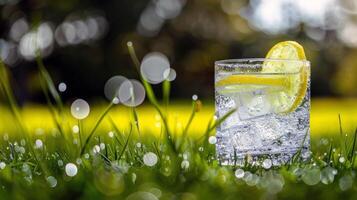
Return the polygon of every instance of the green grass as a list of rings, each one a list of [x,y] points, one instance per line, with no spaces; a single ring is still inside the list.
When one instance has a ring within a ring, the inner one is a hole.
[[[24,118],[22,110],[18,107],[11,88],[9,71],[0,61],[0,91],[4,99],[5,107],[1,107],[7,115],[2,115],[1,121],[6,123],[1,126],[3,133],[0,139],[0,199],[206,199],[305,199],[309,198],[320,199],[357,199],[357,187],[355,175],[356,164],[356,143],[357,131],[346,130],[342,120],[335,115],[338,134],[329,137],[316,135],[312,137],[312,159],[302,162],[298,154],[291,163],[278,167],[264,168],[247,163],[243,166],[221,166],[216,157],[215,146],[207,141],[210,135],[214,135],[215,128],[225,117],[215,120],[210,116],[200,123],[202,101],[192,101],[191,111],[187,113],[180,128],[176,127],[175,118],[171,112],[169,100],[170,82],[163,82],[163,104],[156,97],[150,85],[140,76],[147,93],[147,97],[152,109],[146,112],[155,113],[155,121],[160,125],[150,130],[143,120],[140,108],[129,109],[115,106],[111,103],[103,107],[95,119],[74,121],[68,112],[67,105],[63,103],[39,55],[37,61],[42,89],[46,97],[52,122],[46,129],[37,129],[34,133],[26,120],[34,116]],[[72,177],[68,176],[64,167],[69,163],[74,163],[79,171]],[[129,51],[137,70],[140,64],[132,44],[128,43]],[[148,166],[148,155],[155,155],[158,161],[152,166]],[[125,111],[125,120],[119,120],[113,113]],[[79,133],[73,133],[73,125],[78,125]],[[244,177],[240,177],[240,170],[244,170]],[[193,128],[200,125],[200,129]],[[40,119],[46,122],[49,119]]]

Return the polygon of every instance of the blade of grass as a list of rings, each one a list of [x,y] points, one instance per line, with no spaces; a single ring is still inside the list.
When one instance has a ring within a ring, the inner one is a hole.
[[[129,53],[142,83],[143,83],[147,96],[150,102],[154,107],[159,114],[164,124],[166,136],[165,139],[168,143],[170,148],[175,152],[177,151],[174,142],[172,141],[172,137],[169,128],[167,120],[160,107],[155,95],[151,86],[142,76],[140,72],[140,62],[137,56],[133,45],[132,42],[128,42],[127,45]]]
[[[118,157],[118,160],[120,160],[125,152],[129,143],[132,133],[132,125],[130,125],[130,128],[128,136],[126,141],[121,152],[120,153]]]
[[[94,126],[91,131],[90,131],[88,136],[85,141],[84,146],[83,144],[81,151],[80,150],[80,155],[81,157],[84,153],[89,143],[95,132],[99,126],[102,121],[109,112],[111,108],[115,105],[112,101],[105,109],[96,122]]]

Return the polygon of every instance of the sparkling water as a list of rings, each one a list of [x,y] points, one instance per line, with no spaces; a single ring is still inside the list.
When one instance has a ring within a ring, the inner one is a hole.
[[[276,95],[283,89],[275,86],[261,85],[244,85],[234,86],[234,88],[240,88],[235,91],[228,94],[221,93],[222,88],[216,86],[215,94],[216,116],[220,118],[233,109],[237,110],[218,126],[216,135],[217,139],[216,146],[217,154],[220,161],[223,165],[242,165],[247,161],[253,164],[261,164],[264,160],[269,159],[272,161],[272,165],[279,165],[291,161],[292,158],[298,151],[303,158],[309,157],[309,145],[310,141],[309,128],[310,92],[310,83],[307,79],[307,90],[301,103],[293,111],[287,112],[277,112],[274,108],[274,98],[278,98]],[[220,80],[238,72],[242,75],[242,72],[249,74],[253,66],[254,70],[258,72],[262,66],[260,62],[251,65],[226,63],[219,66],[216,64],[215,81]]]

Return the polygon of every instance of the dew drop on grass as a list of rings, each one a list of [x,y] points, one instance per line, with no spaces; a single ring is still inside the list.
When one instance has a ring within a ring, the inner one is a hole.
[[[192,97],[192,100],[196,101],[197,99],[198,101],[198,97],[195,93]]]
[[[99,145],[95,145],[93,148],[93,153],[95,153],[95,154],[100,152],[101,149]]]
[[[58,90],[61,92],[65,92],[67,88],[67,85],[63,82],[61,82],[58,86]]]
[[[77,164],[80,165],[82,164],[82,162],[81,158],[77,158],[76,161]]]
[[[78,125],[74,125],[72,128],[73,133],[79,133],[79,126]]]
[[[8,141],[9,137],[7,133],[6,132],[3,136],[4,141]]]
[[[199,150],[201,153],[202,151],[203,153],[204,149],[203,147],[199,147],[198,151]]]
[[[344,163],[345,162],[345,158],[344,157],[340,157],[339,160],[340,163]]]
[[[210,136],[208,140],[210,144],[216,144],[217,140],[218,139],[214,136]]]
[[[43,147],[43,143],[42,140],[38,139],[35,141],[35,148],[39,149]]]
[[[144,164],[151,167],[152,166],[156,165],[156,164],[158,160],[158,158],[156,154],[152,152],[150,152],[146,153],[143,157],[143,160]]]
[[[71,113],[74,118],[79,119],[84,119],[89,115],[90,111],[90,107],[88,103],[84,100],[82,99],[78,99],[74,101],[71,106]]]
[[[78,171],[77,167],[76,165],[72,163],[68,163],[67,165],[66,163],[65,170],[65,171],[67,175],[68,176],[72,177],[76,175]]]
[[[111,130],[109,133],[108,131],[108,136],[111,138],[115,137],[114,136],[114,134]]]
[[[138,176],[134,173],[132,173],[132,182],[135,184],[137,177]]]
[[[85,156],[84,157],[85,159],[89,159],[89,154],[87,153],[83,155]]]
[[[244,176],[244,170],[239,168],[239,170],[238,168],[235,172],[235,176],[240,179],[241,178],[245,177]]]
[[[143,102],[145,98],[145,89],[143,85],[138,81],[133,79],[129,79],[131,80],[126,80],[126,81],[122,83],[119,89],[119,100],[125,105],[131,107],[135,107],[143,103]]]
[[[153,52],[148,54],[146,54],[141,63],[140,70],[141,74],[146,81],[152,84],[156,84],[160,83],[166,79],[168,78],[169,73],[166,74],[167,75],[166,77],[164,71],[171,69],[170,68],[170,64],[168,59],[164,54],[157,52]]]
[[[99,145],[101,150],[104,150],[105,148],[105,144],[104,143],[100,143],[100,145]]]
[[[56,178],[52,176],[48,176],[46,179],[47,182],[51,188],[53,188],[57,186],[57,179]]]
[[[320,170],[318,168],[314,168],[312,169],[305,169],[303,173],[301,179],[302,177],[303,182],[308,185],[315,185],[319,183],[320,182],[321,174]]]
[[[187,169],[188,169],[190,164],[188,160],[183,160],[181,163],[181,168],[186,170]]]
[[[269,159],[265,159],[262,164],[263,168],[268,169],[270,169],[272,165],[272,161]]]
[[[139,191],[141,192],[136,192],[129,195],[126,199],[127,200],[158,200],[158,198],[153,194],[149,192],[145,192]]]
[[[63,165],[63,161],[62,160],[58,160],[57,163],[59,167],[62,167]]]
[[[4,162],[0,162],[0,169],[2,170],[6,167],[6,163]]]
[[[140,147],[142,146],[140,142],[138,142],[137,144],[136,142],[136,147],[138,148],[142,148]]]
[[[118,76],[114,76],[109,79],[108,80],[105,84],[104,88],[104,92],[105,96],[109,101],[113,101],[114,104],[118,104],[120,101],[118,97],[119,87],[120,89],[121,84],[127,80],[128,79],[123,76],[117,75]]]
[[[351,188],[353,184],[353,179],[350,175],[346,175],[342,177],[339,180],[339,186],[342,191],[345,191]]]
[[[335,177],[334,171],[335,169],[331,167],[325,167],[321,172],[321,182],[324,184],[329,184],[333,182],[334,180],[334,175]]]

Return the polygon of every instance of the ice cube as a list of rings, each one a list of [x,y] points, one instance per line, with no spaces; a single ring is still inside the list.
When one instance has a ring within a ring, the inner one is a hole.
[[[245,120],[254,118],[266,115],[272,113],[273,113],[272,107],[269,100],[267,95],[262,92],[259,92],[255,91],[253,92],[249,92],[239,93],[236,97],[235,99],[236,103],[238,109],[237,110],[238,115],[241,120]]]

